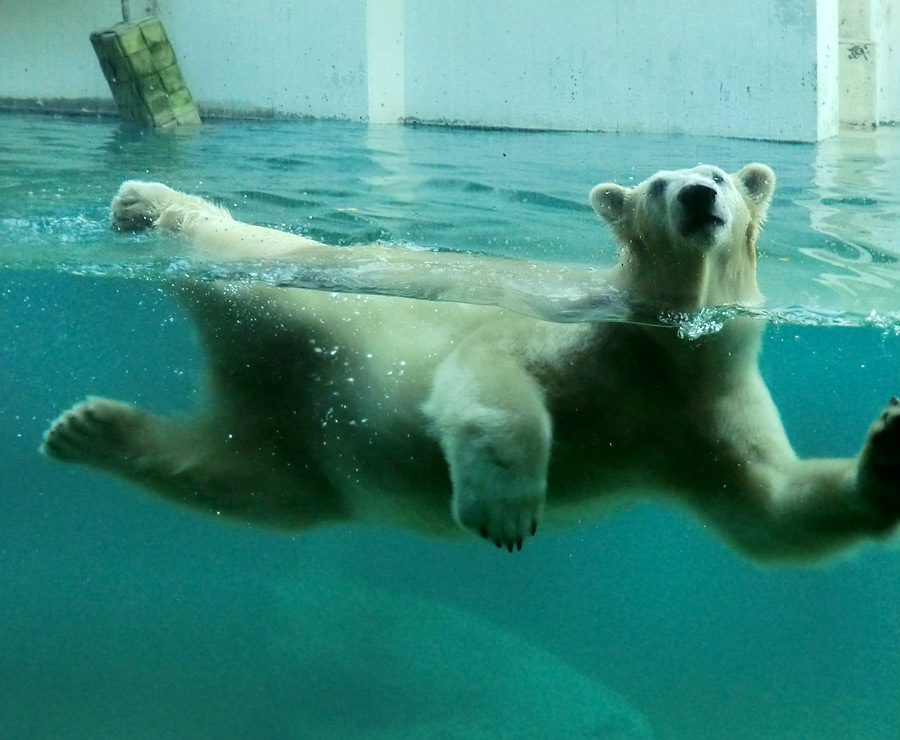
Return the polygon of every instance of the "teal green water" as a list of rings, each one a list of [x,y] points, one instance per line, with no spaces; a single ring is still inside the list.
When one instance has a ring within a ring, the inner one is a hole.
[[[35,453],[40,434],[58,412],[89,392],[118,397],[164,412],[193,404],[200,364],[187,323],[155,281],[140,280],[166,268],[166,243],[111,234],[105,225],[108,201],[123,178],[155,179],[223,201],[243,220],[278,226],[338,244],[370,240],[556,260],[610,262],[613,246],[585,204],[587,189],[601,180],[638,181],[655,170],[711,161],[733,170],[751,159],[771,164],[781,181],[762,243],[761,277],[775,322],[767,329],[762,366],[797,452],[809,456],[855,455],[870,420],[889,396],[900,391],[900,342],[894,329],[900,147],[896,130],[809,146],[682,137],[464,132],[332,124],[230,123],[164,134],[135,132],[108,121],[3,115],[0,121],[0,437],[6,446],[0,467],[0,737],[18,740],[86,738],[408,738],[649,737],[639,714],[661,740],[876,739],[896,737],[900,726],[900,555],[895,547],[871,548],[826,567],[762,569],[738,559],[694,522],[647,506],[590,527],[540,536],[514,556],[473,543],[447,543],[389,531],[343,527],[294,538],[223,524],[154,501],[116,481],[51,463]]]

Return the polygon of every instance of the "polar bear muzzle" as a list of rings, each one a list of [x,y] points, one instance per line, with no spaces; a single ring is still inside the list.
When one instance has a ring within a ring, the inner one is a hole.
[[[718,201],[719,193],[715,188],[705,184],[695,183],[686,186],[679,190],[676,199],[679,207],[678,230],[681,236],[686,237],[701,235],[711,237],[714,231],[727,225]]]

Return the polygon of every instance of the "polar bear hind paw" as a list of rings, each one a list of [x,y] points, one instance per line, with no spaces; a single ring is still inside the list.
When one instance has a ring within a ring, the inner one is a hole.
[[[92,397],[68,410],[55,420],[45,434],[40,450],[49,457],[63,461],[103,467],[116,467],[120,464],[133,460],[140,455],[138,440],[146,423],[144,413],[130,406],[103,398]]]

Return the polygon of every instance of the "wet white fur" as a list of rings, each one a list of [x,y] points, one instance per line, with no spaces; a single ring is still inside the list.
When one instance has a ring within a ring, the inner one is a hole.
[[[758,303],[755,242],[775,185],[770,169],[755,163],[730,176],[711,166],[658,174],[632,189],[606,183],[593,189],[590,200],[622,247],[621,261],[608,274],[609,281],[632,296],[636,323],[551,324],[492,307],[257,286],[183,282],[173,288],[180,303],[192,314],[209,363],[208,404],[190,415],[166,419],[119,402],[93,397],[64,413],[49,429],[42,449],[50,456],[114,473],[178,503],[252,523],[288,528],[351,520],[406,527],[446,535],[470,532],[513,550],[539,529],[587,522],[622,503],[651,497],[689,507],[738,549],[759,558],[814,557],[890,531],[898,514],[893,470],[896,406],[889,405],[873,426],[860,459],[798,460],[756,366],[761,325],[736,319],[717,334],[692,341],[644,321],[662,309],[685,311],[726,303]],[[181,233],[214,259],[274,258],[302,263],[334,254],[334,249],[305,238],[238,222],[223,209],[156,183],[125,182],[112,204],[112,222],[119,228],[148,227]],[[374,259],[408,259],[410,279],[440,283],[440,273],[386,247],[360,247]],[[699,212],[683,194],[692,185],[710,203]]]

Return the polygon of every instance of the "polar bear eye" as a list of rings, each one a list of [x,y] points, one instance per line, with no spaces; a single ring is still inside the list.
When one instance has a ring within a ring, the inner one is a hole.
[[[725,180],[723,176],[719,173],[715,172],[717,173],[713,173],[712,178],[713,182],[717,184],[724,184]]]
[[[650,185],[648,191],[649,196],[653,198],[657,198],[662,195],[666,185],[666,181],[660,178],[653,181]]]

